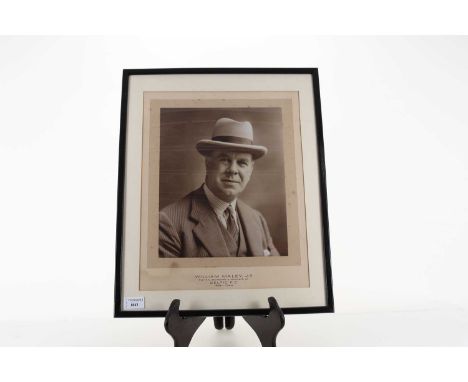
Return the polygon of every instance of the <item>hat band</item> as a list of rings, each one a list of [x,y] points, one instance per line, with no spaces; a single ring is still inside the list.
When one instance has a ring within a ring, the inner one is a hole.
[[[230,136],[217,136],[212,138],[213,141],[219,141],[229,143],[245,144],[249,144],[252,145],[253,143],[253,141],[249,139],[245,138]]]

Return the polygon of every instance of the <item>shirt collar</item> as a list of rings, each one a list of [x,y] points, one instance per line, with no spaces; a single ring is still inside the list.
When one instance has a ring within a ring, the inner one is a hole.
[[[237,199],[236,199],[230,203],[228,203],[220,199],[215,195],[212,192],[206,185],[207,184],[203,184],[203,189],[210,205],[216,213],[218,215],[222,216],[224,212],[229,205],[233,205],[232,206],[235,212],[236,208]]]

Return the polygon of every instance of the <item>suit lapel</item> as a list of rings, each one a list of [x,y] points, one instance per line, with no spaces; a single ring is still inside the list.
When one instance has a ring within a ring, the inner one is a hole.
[[[192,193],[192,203],[190,216],[197,224],[193,229],[193,233],[200,241],[212,257],[229,257],[229,252],[225,242],[215,213],[211,208],[202,188],[200,188]]]
[[[243,232],[246,238],[247,246],[250,251],[252,256],[263,256],[263,249],[262,244],[263,238],[261,229],[259,227],[256,223],[258,219],[253,212],[251,208],[244,204],[242,201],[238,200],[237,203],[237,208],[243,229]]]

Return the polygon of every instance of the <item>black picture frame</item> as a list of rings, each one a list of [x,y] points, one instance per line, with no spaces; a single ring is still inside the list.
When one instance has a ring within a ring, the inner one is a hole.
[[[295,307],[282,307],[284,314],[334,313],[334,300],[333,295],[328,213],[325,158],[318,68],[173,68],[169,69],[123,69],[120,126],[119,156],[118,173],[117,204],[116,239],[114,311],[114,317],[163,317],[167,314],[167,310],[153,310],[133,311],[123,310],[121,306],[122,302],[123,233],[124,215],[124,197],[127,130],[127,111],[129,91],[129,81],[132,76],[153,75],[163,75],[220,74],[224,75],[235,74],[274,74],[278,75],[299,74],[310,75],[312,82],[316,131],[319,172],[320,204],[321,209],[323,256],[326,302],[325,306]],[[188,316],[238,316],[267,314],[269,309],[209,309],[207,310],[181,310],[181,314]]]

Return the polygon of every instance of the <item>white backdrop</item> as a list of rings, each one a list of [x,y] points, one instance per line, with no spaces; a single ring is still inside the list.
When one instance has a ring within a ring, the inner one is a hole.
[[[3,292],[0,307],[0,345],[171,345],[171,338],[164,332],[162,319],[113,319],[113,300],[116,202],[121,85],[122,68],[207,67],[319,67],[328,187],[333,276],[336,314],[287,316],[285,327],[278,337],[278,345],[468,345],[468,245],[466,237],[468,230],[468,39],[452,37],[374,38],[266,38],[240,44],[235,39],[212,45],[181,39],[97,38],[4,38],[0,38],[0,239],[0,287]],[[232,332],[216,332],[208,320],[195,335],[192,345],[259,345],[250,328],[240,320]]]

